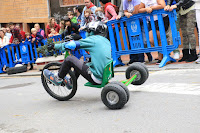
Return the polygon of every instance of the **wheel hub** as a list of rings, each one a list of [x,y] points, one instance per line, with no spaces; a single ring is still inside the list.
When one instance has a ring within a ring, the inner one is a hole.
[[[139,71],[135,70],[133,70],[132,72],[131,70],[130,77],[134,76],[132,75],[137,75],[136,79],[134,80],[137,81],[141,79],[141,75]]]
[[[109,104],[113,105],[117,103],[118,103],[119,99],[119,97],[117,93],[113,91],[109,91],[111,92],[108,92],[106,96],[107,100],[109,103]]]

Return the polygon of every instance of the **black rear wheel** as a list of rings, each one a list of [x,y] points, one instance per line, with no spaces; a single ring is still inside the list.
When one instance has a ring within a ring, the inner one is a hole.
[[[121,109],[127,102],[127,95],[125,91],[120,85],[116,84],[107,84],[103,89],[101,93],[101,98],[103,103],[110,109]]]
[[[127,103],[130,97],[130,93],[127,86],[121,82],[117,81],[113,81],[113,82],[108,83],[111,84],[116,84],[121,86],[125,91],[127,95]]]
[[[137,75],[136,79],[130,84],[136,85],[140,85],[142,84],[147,80],[148,76],[147,72],[143,66],[139,64],[135,63],[132,64],[132,65],[127,68],[126,73],[126,78],[128,79],[132,77],[133,75]]]
[[[69,77],[72,85],[72,87],[73,88],[69,89],[65,86],[64,82],[59,86],[57,86],[52,83],[44,77],[43,72],[44,69],[47,69],[54,72],[58,72],[59,68],[60,70],[61,63],[57,62],[53,63],[50,63],[45,66],[42,71],[41,76],[42,83],[44,87],[48,94],[52,96],[54,98],[60,101],[65,101],[70,99],[76,94],[77,88],[77,80],[75,76],[74,72],[73,72],[70,70],[68,74],[65,76]]]

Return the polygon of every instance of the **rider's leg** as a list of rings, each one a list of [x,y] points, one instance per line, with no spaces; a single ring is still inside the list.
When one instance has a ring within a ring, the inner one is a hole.
[[[78,80],[78,78],[80,74],[86,79],[90,82],[94,84],[95,84],[95,83],[91,77],[91,73],[89,72],[89,68],[85,63],[74,56],[69,56],[64,60],[63,64],[62,64],[58,74],[58,77],[64,79],[65,75],[70,72],[68,71],[72,69],[70,68],[74,68],[76,77]]]

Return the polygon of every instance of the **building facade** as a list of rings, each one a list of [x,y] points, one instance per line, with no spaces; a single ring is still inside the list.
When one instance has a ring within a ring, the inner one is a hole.
[[[49,7],[49,1],[47,0],[0,0],[0,13],[1,11],[0,18],[0,27],[6,27],[9,22],[18,23],[21,25],[21,29],[22,29],[27,32],[30,32],[30,30],[34,25],[35,23],[39,23],[43,29],[48,22],[49,14],[50,14]]]

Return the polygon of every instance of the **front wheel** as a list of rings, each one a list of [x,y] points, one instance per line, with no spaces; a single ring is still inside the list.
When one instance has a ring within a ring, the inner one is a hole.
[[[77,80],[75,74],[70,70],[68,74],[65,76],[69,77],[72,85],[72,88],[70,89],[68,89],[68,86],[67,88],[63,82],[60,86],[57,86],[52,83],[44,77],[43,72],[44,69],[47,69],[56,73],[60,69],[61,63],[57,62],[54,63],[50,63],[45,66],[42,71],[41,76],[42,83],[45,89],[49,95],[56,99],[60,101],[65,101],[70,99],[76,94],[77,88]]]

